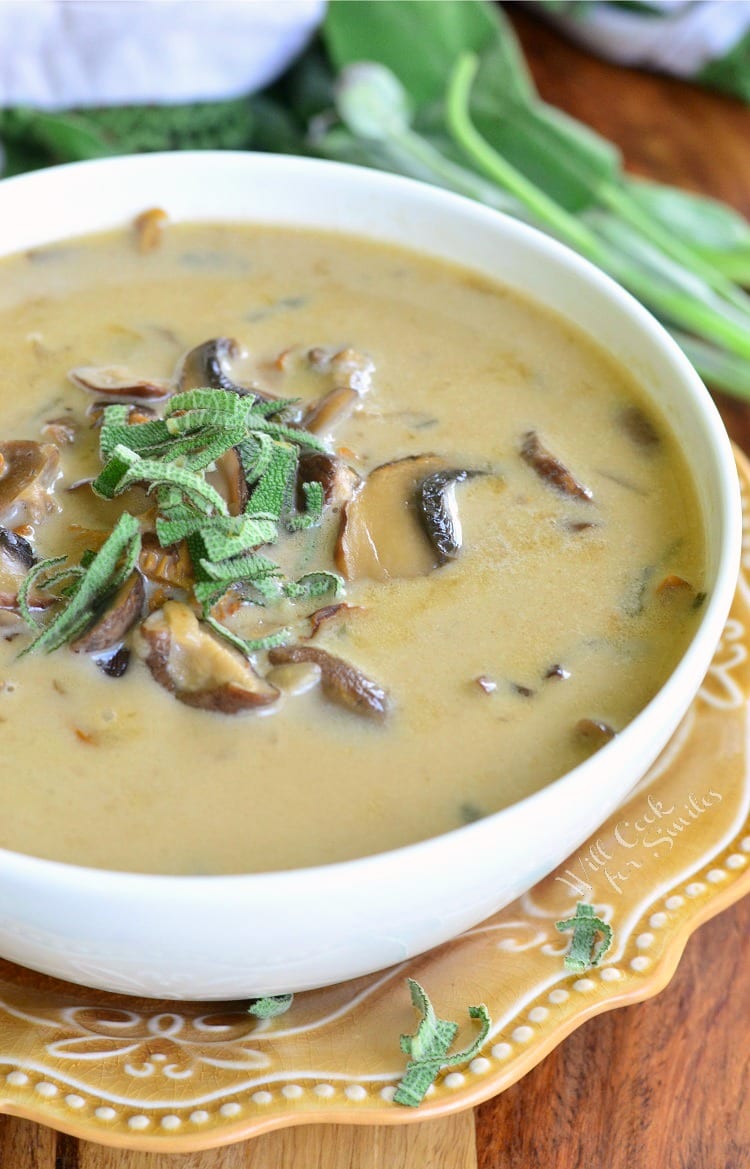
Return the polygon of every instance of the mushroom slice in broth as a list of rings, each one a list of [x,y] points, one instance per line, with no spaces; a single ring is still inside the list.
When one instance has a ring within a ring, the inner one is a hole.
[[[274,703],[280,696],[278,689],[260,677],[243,657],[228,645],[220,642],[201,624],[187,605],[168,600],[161,608],[150,615],[139,627],[135,641],[135,648],[157,682],[184,704],[206,710],[228,714],[236,714]]]
[[[171,383],[164,379],[146,379],[138,377],[123,367],[116,366],[106,367],[85,366],[72,369],[69,374],[70,379],[78,386],[91,392],[110,398],[114,401],[137,402],[160,400],[168,397],[171,391]]]
[[[144,578],[136,568],[109,599],[90,627],[70,645],[73,652],[97,654],[102,653],[120,643],[130,629],[140,617],[144,606],[146,597]]]
[[[445,468],[445,460],[433,453],[404,458],[384,464],[372,471],[346,506],[335,555],[337,567],[347,580],[368,579],[383,581],[394,578],[407,579],[426,575],[441,564],[439,555],[423,529],[418,510],[417,497],[419,485],[429,476]]]
[[[55,445],[27,440],[12,440],[0,443],[0,521],[8,526],[16,525],[24,519],[34,523],[59,507],[53,496],[55,484],[61,473],[59,450]]]
[[[323,693],[329,700],[350,711],[378,721],[384,720],[390,709],[390,701],[386,691],[377,683],[368,678],[356,667],[324,650],[309,646],[287,646],[273,649],[269,652],[269,661],[274,665],[308,662],[319,666],[321,673],[321,686]]]

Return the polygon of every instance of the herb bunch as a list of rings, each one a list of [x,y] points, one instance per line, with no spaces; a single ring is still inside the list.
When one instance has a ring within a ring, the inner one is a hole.
[[[287,84],[294,108],[305,110],[308,148],[327,157],[395,171],[454,190],[529,222],[564,242],[618,280],[661,319],[704,378],[717,388],[750,399],[750,298],[739,285],[750,284],[750,223],[717,201],[627,176],[615,146],[539,98],[510,24],[499,7],[477,0],[378,0],[336,0],[329,7],[322,33],[325,57],[303,58]]]

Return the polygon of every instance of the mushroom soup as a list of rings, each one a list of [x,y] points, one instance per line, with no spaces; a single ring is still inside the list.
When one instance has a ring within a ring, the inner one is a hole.
[[[169,225],[155,212],[141,217],[137,230],[72,241],[5,259],[0,290],[1,401],[0,484],[0,732],[4,761],[0,783],[0,845],[44,857],[108,868],[171,873],[251,872],[345,860],[438,834],[501,808],[552,781],[616,735],[659,689],[688,645],[703,599],[704,533],[695,493],[675,439],[627,373],[558,317],[468,272],[393,248],[321,233],[223,225]]]

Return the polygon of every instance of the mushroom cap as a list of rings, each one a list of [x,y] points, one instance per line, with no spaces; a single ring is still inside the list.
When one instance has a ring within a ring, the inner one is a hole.
[[[0,443],[0,521],[8,527],[24,516],[35,522],[57,506],[52,495],[55,482],[61,473],[59,465],[59,451],[56,445],[28,440],[10,440]]]
[[[257,674],[248,661],[228,645],[220,641],[202,625],[188,606],[180,602],[169,601],[143,621],[139,628],[135,648],[157,681],[180,701],[194,707],[227,714],[234,714],[273,703],[280,698],[280,691]]]

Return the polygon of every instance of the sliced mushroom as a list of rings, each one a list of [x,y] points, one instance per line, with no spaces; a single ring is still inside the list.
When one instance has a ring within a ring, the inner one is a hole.
[[[535,431],[529,431],[523,438],[520,450],[522,459],[535,471],[538,476],[560,493],[586,501],[591,501],[592,493],[590,489],[579,482],[560,460],[544,446]]]
[[[137,250],[141,253],[147,253],[155,250],[161,245],[165,229],[169,221],[168,213],[157,207],[144,211],[135,218],[133,225]]]
[[[309,615],[310,629],[309,640],[315,638],[325,628],[329,627],[333,623],[339,623],[346,620],[354,614],[364,612],[362,606],[353,606],[344,602],[339,602],[322,607]]]
[[[631,441],[635,445],[641,448],[652,451],[660,445],[661,440],[658,430],[649,416],[640,406],[632,404],[623,408],[618,415],[617,421],[621,430]]]
[[[208,388],[221,389],[242,396],[251,396],[258,400],[273,401],[275,396],[262,390],[256,385],[244,386],[234,381],[227,369],[228,362],[241,355],[241,347],[235,339],[226,337],[218,337],[209,340],[193,348],[187,353],[179,364],[176,376],[178,390],[183,391],[198,388]]]
[[[419,513],[424,529],[438,556],[441,564],[458,556],[462,542],[462,531],[455,494],[456,484],[463,482],[475,473],[464,470],[454,469],[435,472],[423,480],[418,489],[418,499]]]
[[[25,539],[9,529],[0,527],[0,564],[3,574],[9,570],[13,572],[19,572],[22,578],[34,564],[36,559],[31,544]]]
[[[94,393],[104,395],[114,401],[139,402],[164,399],[171,393],[171,384],[168,380],[139,378],[124,367],[100,367],[89,366],[72,369],[68,376],[75,385]]]
[[[695,591],[692,585],[685,579],[675,574],[667,574],[656,587],[656,591],[657,595],[667,597],[687,593],[694,595]]]
[[[217,337],[202,343],[187,352],[180,363],[176,377],[179,391],[205,387],[221,389],[244,396],[249,391],[233,381],[226,369],[226,364],[240,354],[240,347],[236,339],[225,337]]]
[[[588,718],[582,718],[575,724],[575,735],[580,741],[592,750],[598,750],[615,737],[616,731],[607,723],[598,719]]]
[[[43,438],[60,446],[73,443],[76,436],[76,429],[74,421],[69,417],[61,417],[48,420],[43,425],[41,429],[41,434]]]
[[[321,690],[329,700],[353,712],[381,722],[390,711],[390,702],[386,691],[356,668],[342,659],[313,646],[284,646],[269,650],[269,661],[274,665],[308,662],[318,665],[321,672]]]
[[[95,654],[102,653],[121,642],[125,635],[141,616],[145,600],[145,587],[142,575],[136,568],[106,603],[93,622],[83,634],[71,643],[70,647],[74,652]]]
[[[360,395],[356,390],[348,386],[336,386],[320,399],[309,406],[303,416],[301,424],[302,428],[316,435],[328,434],[349,417],[355,406],[360,400]]]
[[[145,533],[142,538],[141,552],[139,558],[139,569],[152,583],[170,585],[180,588],[187,588],[193,579],[192,564],[186,542],[182,541],[173,545],[162,547],[155,533]]]
[[[350,347],[340,350],[331,357],[329,365],[330,370],[338,384],[354,389],[360,397],[369,391],[375,367],[373,361],[364,354]]]
[[[154,409],[142,403],[124,403],[127,407],[127,423],[131,425],[159,417]],[[105,409],[114,403],[110,401],[96,401],[88,407],[86,413],[92,420],[91,425],[96,428],[101,426]]]
[[[17,613],[17,592],[23,580],[35,561],[33,550],[29,543],[8,529],[0,527],[0,610],[9,613]]]
[[[303,484],[310,482],[319,482],[323,490],[324,503],[335,510],[344,506],[352,497],[361,481],[361,476],[341,459],[327,454],[311,453],[302,456],[299,461],[297,485],[298,491],[297,506],[303,509],[305,502]]]
[[[424,531],[420,518],[417,500],[419,485],[429,476],[445,468],[444,460],[436,455],[426,454],[402,459],[377,467],[358,488],[346,506],[335,552],[336,566],[347,580],[368,578],[383,581],[395,578],[412,578],[426,575],[441,564],[439,555]]]
[[[667,606],[675,614],[700,608],[705,598],[705,594],[698,592],[690,582],[675,574],[670,573],[662,579],[656,587],[655,592],[657,600],[663,606]]]
[[[129,667],[131,656],[131,650],[122,645],[111,657],[105,659],[101,658],[97,660],[97,664],[102,671],[110,677],[114,678],[118,678],[123,676]]]
[[[306,357],[309,365],[316,373],[331,375],[337,387],[352,388],[360,397],[369,391],[375,368],[373,361],[364,354],[350,347],[344,348],[333,353],[321,346],[317,346],[308,350]]]
[[[236,448],[230,448],[216,461],[216,472],[212,472],[208,477],[210,481],[227,503],[228,511],[231,516],[238,516],[243,513],[249,499],[249,490],[240,455]]]
[[[24,440],[13,440],[0,443],[0,520],[7,525],[16,525],[23,517],[34,523],[58,507],[53,495],[55,483],[61,473],[59,466],[59,449],[54,444],[45,444]]]
[[[0,527],[0,637],[9,638],[26,628],[18,606],[18,591],[26,575],[36,560],[32,546],[22,537],[8,529]],[[54,604],[56,598],[31,588],[28,598],[29,607],[33,610],[43,610]]]
[[[319,684],[321,677],[320,667],[314,662],[289,662],[273,667],[268,673],[267,680],[276,686],[283,692],[290,696],[298,696],[307,692]]]
[[[190,706],[231,715],[271,704],[279,698],[279,690],[256,674],[249,663],[236,651],[216,638],[200,623],[187,605],[169,600],[163,607],[150,615],[139,627],[135,644],[136,651],[143,659],[156,681],[182,702]]]

